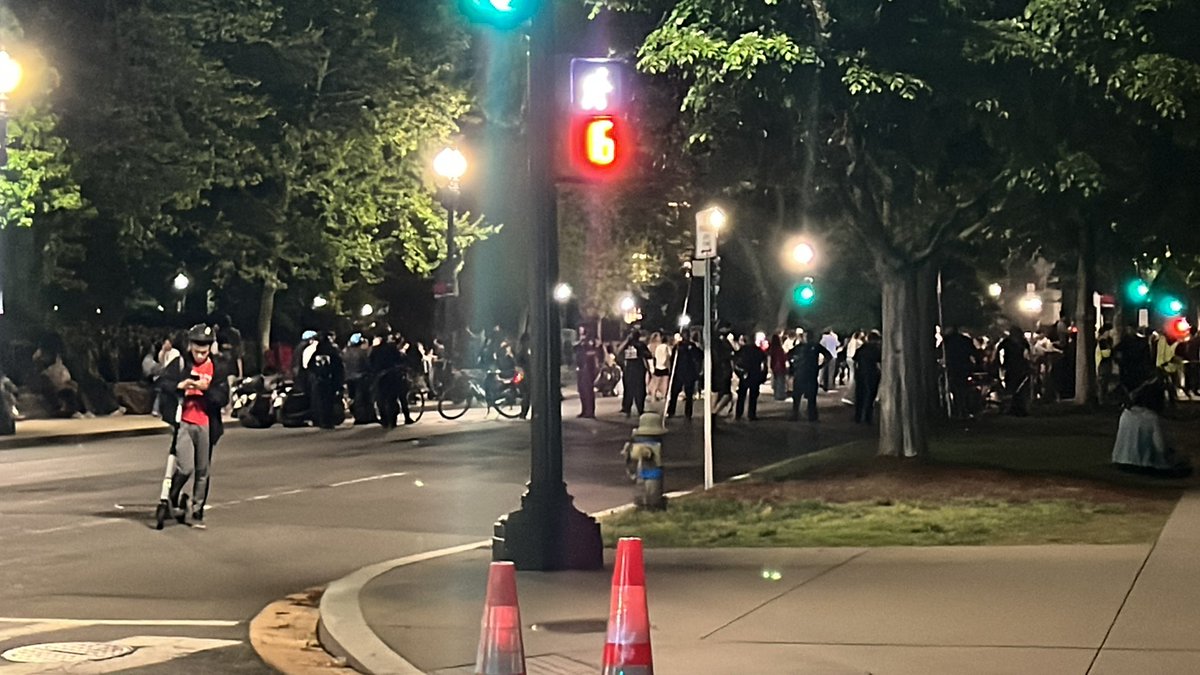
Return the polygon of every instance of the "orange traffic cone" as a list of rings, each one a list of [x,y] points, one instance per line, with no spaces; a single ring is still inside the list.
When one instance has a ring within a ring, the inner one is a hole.
[[[618,543],[612,590],[607,637],[603,658],[603,675],[653,675],[653,667],[643,561],[642,542],[640,538],[621,538]]]
[[[475,668],[475,675],[526,675],[520,615],[515,582],[515,565],[511,562],[491,562],[489,570],[487,593]]]

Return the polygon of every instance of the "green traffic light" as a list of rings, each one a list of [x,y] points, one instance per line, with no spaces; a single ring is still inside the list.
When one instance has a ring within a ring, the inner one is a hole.
[[[812,304],[816,297],[816,292],[811,283],[805,283],[798,286],[793,293],[793,299],[796,305],[806,306]]]
[[[1162,299],[1159,303],[1159,308],[1162,314],[1168,316],[1176,316],[1182,313],[1184,309],[1184,304],[1179,298],[1168,296]]]
[[[517,27],[537,13],[542,0],[459,0],[459,5],[462,12],[468,19],[474,22],[489,25],[501,29],[512,29]]]
[[[1127,286],[1126,290],[1130,299],[1135,302],[1143,302],[1148,298],[1150,291],[1149,285],[1144,280],[1138,279],[1133,279]]]

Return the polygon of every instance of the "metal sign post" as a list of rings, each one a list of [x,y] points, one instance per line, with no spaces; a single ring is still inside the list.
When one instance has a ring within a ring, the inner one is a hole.
[[[725,220],[725,215],[718,207],[712,207],[696,213],[695,258],[692,269],[694,275],[701,270],[704,276],[704,314],[703,325],[704,355],[704,490],[712,489],[714,483],[713,468],[712,407],[713,400],[712,383],[712,274],[710,260],[717,256],[718,233]]]

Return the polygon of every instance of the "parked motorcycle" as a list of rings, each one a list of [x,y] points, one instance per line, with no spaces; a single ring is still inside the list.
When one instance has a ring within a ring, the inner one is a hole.
[[[273,394],[274,382],[260,375],[244,378],[236,385],[231,396],[232,414],[245,428],[268,428],[273,425],[276,419],[273,413]]]
[[[310,398],[308,394],[304,389],[297,387],[295,382],[290,380],[283,380],[272,390],[272,414],[275,420],[284,426],[289,428],[306,426],[312,422]],[[347,414],[347,405],[344,395],[341,406],[334,405],[333,425],[340,425],[345,421]]]

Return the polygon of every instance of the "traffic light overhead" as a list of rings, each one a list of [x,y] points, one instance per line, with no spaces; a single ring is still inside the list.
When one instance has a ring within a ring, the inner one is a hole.
[[[808,306],[814,303],[817,295],[813,279],[809,277],[804,279],[801,283],[797,285],[793,292],[793,300],[796,305],[801,306]]]
[[[510,30],[522,24],[536,14],[541,5],[542,0],[459,0],[459,6],[461,11],[470,21],[488,25],[505,30]]]
[[[1150,287],[1143,279],[1135,279],[1130,281],[1126,288],[1128,298],[1135,303],[1142,303],[1148,300],[1150,293]]]

